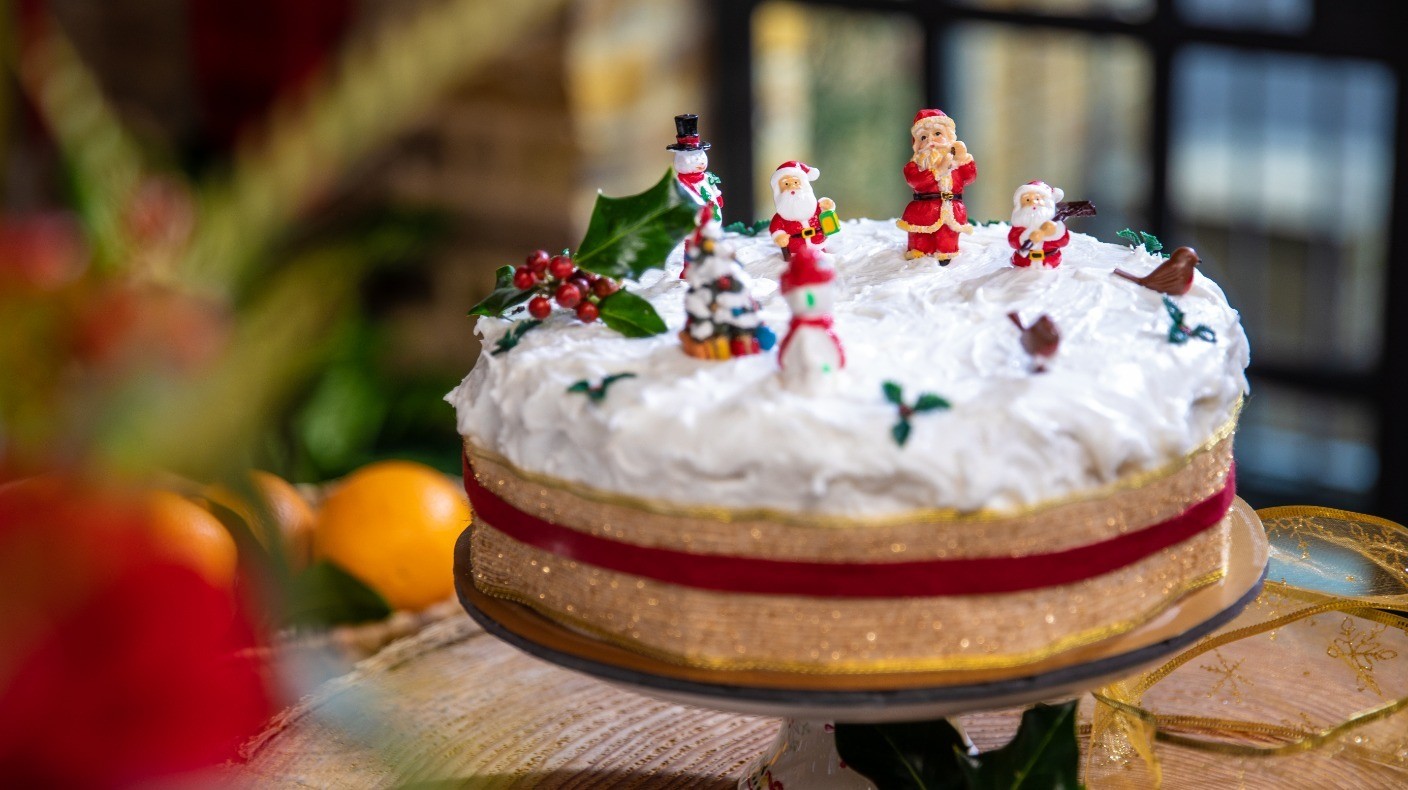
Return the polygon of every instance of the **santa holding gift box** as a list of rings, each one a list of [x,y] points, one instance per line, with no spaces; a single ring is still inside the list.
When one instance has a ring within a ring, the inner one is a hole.
[[[1050,268],[1057,268],[1061,261],[1061,249],[1069,243],[1070,236],[1064,221],[1058,215],[1058,205],[1064,198],[1064,191],[1039,180],[1035,180],[1019,186],[1013,195],[1013,210],[1008,238],[1009,244],[1014,250],[1011,261],[1014,266],[1026,268],[1034,263]]]
[[[922,109],[915,115],[911,128],[913,157],[903,168],[904,178],[913,191],[913,196],[896,225],[908,233],[908,260],[930,255],[946,266],[958,252],[959,233],[971,233],[973,228],[967,221],[967,211],[963,201],[963,190],[976,179],[976,164],[963,142],[957,139],[954,120],[938,109]]]
[[[780,346],[779,355],[783,384],[789,389],[801,392],[818,392],[833,380],[845,364],[845,353],[833,326],[835,270],[815,247],[802,247],[792,256],[780,282],[780,289],[793,314],[787,332]]]
[[[823,252],[828,232],[834,233],[838,228],[835,219],[835,202],[827,197],[817,198],[811,185],[819,176],[819,170],[799,161],[791,160],[778,165],[770,180],[776,211],[769,227],[770,237],[783,251],[783,257],[788,260],[800,251],[809,248]]]

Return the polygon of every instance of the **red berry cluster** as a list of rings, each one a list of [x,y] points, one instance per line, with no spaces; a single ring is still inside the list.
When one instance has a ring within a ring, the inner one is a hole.
[[[536,250],[527,257],[525,264],[516,268],[513,278],[513,285],[520,290],[538,292],[527,304],[530,315],[537,320],[545,319],[552,312],[552,301],[565,308],[574,309],[579,319],[585,322],[595,321],[599,315],[598,302],[619,289],[619,284],[610,278],[578,269],[568,252],[552,257],[546,250]]]

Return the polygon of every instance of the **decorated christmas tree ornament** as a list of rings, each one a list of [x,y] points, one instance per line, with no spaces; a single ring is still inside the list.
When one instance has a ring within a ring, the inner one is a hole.
[[[1017,312],[1010,312],[1008,317],[1021,333],[1020,340],[1023,350],[1032,358],[1032,371],[1036,373],[1045,372],[1058,350],[1061,338],[1059,329],[1053,319],[1044,314],[1028,326],[1023,326]]]
[[[967,222],[967,211],[963,201],[963,190],[976,179],[976,164],[963,142],[957,139],[954,120],[938,109],[923,109],[916,114],[911,126],[913,156],[903,169],[904,178],[913,191],[913,196],[896,225],[908,233],[907,259],[932,256],[945,266],[958,252],[958,233],[972,233],[973,226]]]
[[[734,256],[731,246],[720,241],[719,223],[712,220],[707,207],[703,211],[700,225],[686,248],[686,280],[688,287],[685,297],[686,324],[678,336],[685,354],[702,359],[723,360],[760,353],[774,346],[775,336],[758,316],[758,305],[751,292],[752,281]]]
[[[723,198],[720,186],[721,181],[717,175],[707,170],[708,164],[707,150],[712,146],[709,142],[700,140],[698,129],[698,116],[694,114],[675,115],[676,142],[665,149],[673,152],[673,169],[677,178],[685,188],[698,197],[700,202],[711,206],[714,221],[722,221]]]
[[[1033,180],[1018,187],[1013,196],[1013,209],[1008,241],[1014,251],[1011,259],[1012,265],[1026,269],[1034,264],[1053,269],[1059,266],[1061,261],[1061,249],[1069,243],[1070,235],[1063,218],[1059,216],[1058,205],[1064,198],[1064,191],[1039,180]]]
[[[787,334],[781,343],[779,358],[784,386],[795,391],[814,393],[828,385],[845,365],[844,349],[833,327],[834,285],[835,270],[814,247],[806,246],[798,249],[792,256],[780,282],[781,291],[792,312]]]
[[[789,260],[802,249],[824,251],[828,233],[834,234],[839,228],[834,201],[827,197],[817,198],[811,185],[819,176],[819,170],[799,161],[789,160],[776,168],[770,180],[776,211],[769,226],[770,237],[783,251],[784,259]]]
[[[1188,293],[1192,286],[1195,269],[1201,260],[1193,248],[1187,247],[1178,247],[1170,257],[1148,274],[1141,276],[1119,269],[1114,269],[1114,274],[1129,280],[1141,286],[1167,295],[1180,296]]]

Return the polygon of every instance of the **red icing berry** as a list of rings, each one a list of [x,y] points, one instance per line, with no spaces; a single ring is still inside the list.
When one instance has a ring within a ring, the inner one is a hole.
[[[582,298],[582,292],[574,285],[570,283],[563,283],[557,289],[555,293],[555,298],[558,304],[566,308],[572,308],[578,305]]]
[[[606,277],[602,277],[592,282],[592,291],[597,296],[603,298],[616,291],[618,286],[615,282]]]
[[[551,257],[547,251],[539,249],[528,255],[526,259],[526,265],[532,272],[536,273],[546,271]]]
[[[533,287],[536,281],[534,273],[525,266],[517,269],[513,276],[513,283],[514,287],[520,290],[527,290]]]
[[[588,301],[583,301],[576,306],[576,314],[581,321],[590,323],[598,318],[599,314],[599,310],[596,304]]]
[[[537,296],[530,300],[528,304],[528,310],[531,316],[536,319],[541,320],[545,319],[552,312],[552,307],[550,302],[545,296]]]
[[[549,273],[556,279],[564,280],[572,276],[575,270],[575,266],[571,258],[565,255],[559,255],[552,258],[548,266]]]

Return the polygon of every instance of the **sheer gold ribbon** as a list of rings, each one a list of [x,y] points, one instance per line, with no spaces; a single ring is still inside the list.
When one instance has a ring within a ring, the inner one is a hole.
[[[1408,786],[1408,618],[1408,528],[1382,519],[1324,508],[1284,507],[1259,511],[1271,543],[1271,562],[1264,591],[1234,622],[1146,674],[1096,691],[1084,772],[1089,787],[1142,788],[1183,785],[1245,787],[1357,787]]]

